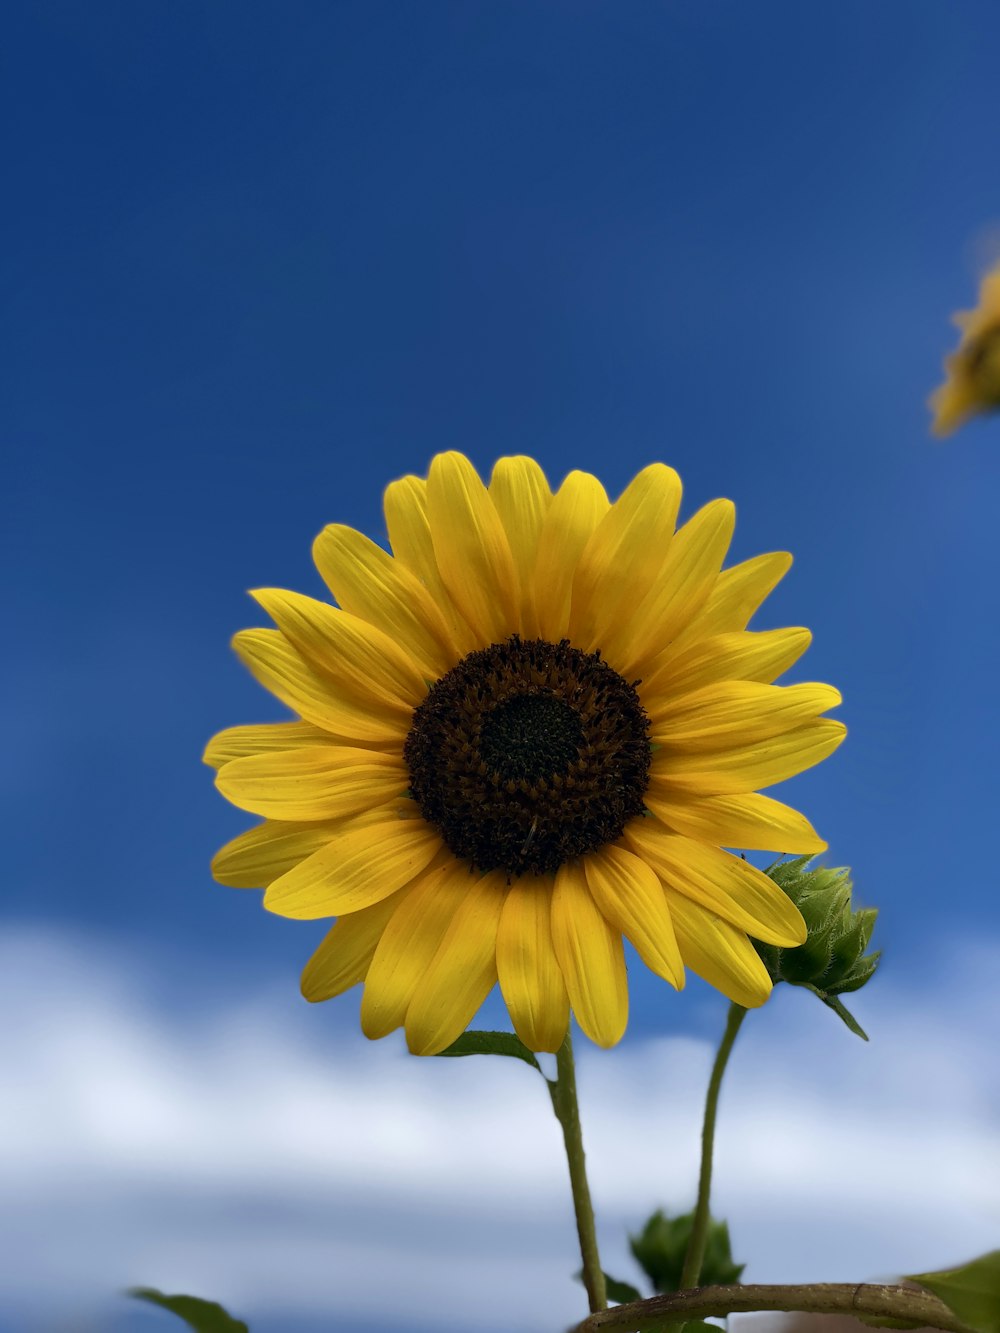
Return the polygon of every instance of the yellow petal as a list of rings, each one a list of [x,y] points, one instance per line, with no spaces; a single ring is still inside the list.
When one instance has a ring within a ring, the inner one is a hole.
[[[611,1047],[620,1040],[627,1024],[628,1010],[627,980],[621,934],[605,919],[588,889],[583,868],[578,862],[567,862],[558,870],[552,897],[552,936],[554,949],[566,984],[572,1010],[585,1034],[600,1047]]]
[[[633,820],[626,828],[622,840],[650,866],[668,888],[697,902],[725,920],[765,942],[790,947],[803,943],[806,937],[805,925],[797,908],[779,887],[760,870],[736,856],[692,839],[668,833],[654,818]]]
[[[436,560],[428,513],[426,480],[410,475],[390,484],[384,493],[384,511],[387,530],[394,555],[422,584],[441,611],[448,626],[450,637],[461,657],[482,645],[454,605],[442,579]]]
[[[313,544],[313,558],[322,577],[339,604],[344,610],[376,627],[404,650],[425,677],[436,679],[456,663],[459,654],[451,640],[448,626],[441,611],[430,593],[404,565],[362,534],[349,527],[334,524],[326,526]]]
[[[584,548],[574,575],[569,632],[574,645],[589,651],[602,646],[604,632],[620,613],[623,596],[627,596],[631,609],[639,604],[661,572],[672,537],[681,495],[681,481],[674,470],[658,462],[642,470],[607,512]]]
[[[438,569],[451,597],[470,627],[475,630],[483,646],[503,640],[518,629],[517,578],[509,541],[495,506],[469,460],[454,451],[438,455],[432,460],[427,485],[428,513]]]
[[[613,600],[619,611],[602,640],[604,654],[627,678],[637,672],[645,673],[650,664],[682,631],[705,604],[718,578],[722,563],[731,542],[735,523],[735,506],[729,500],[715,500],[698,511],[674,536],[669,545],[663,567],[645,598],[636,606],[629,587],[623,585],[621,595]]]
[[[454,861],[448,865],[426,872],[401,895],[401,899],[375,950],[367,976],[361,1008],[361,1029],[370,1040],[379,1039],[402,1025],[415,989],[433,960],[460,903],[474,881],[467,865]]]
[[[375,950],[383,931],[400,904],[400,899],[411,890],[402,890],[399,895],[394,895],[372,906],[340,918],[331,928],[304,968],[301,979],[301,993],[308,1002],[319,1002],[337,996],[365,979]]]
[[[821,839],[805,816],[794,809],[763,794],[753,793],[695,798],[661,798],[651,791],[646,794],[647,807],[665,824],[678,833],[724,847],[798,854],[826,851],[827,843]]]
[[[404,795],[409,785],[409,772],[401,756],[377,751],[328,745],[249,756],[224,765],[217,774],[216,784],[221,793],[237,807],[280,821],[339,819],[384,805],[394,797]]]
[[[772,983],[765,967],[746,935],[689,899],[668,891],[668,902],[682,956],[686,965],[733,1002],[747,1008],[756,1008],[763,1004],[771,993]]]
[[[406,1014],[405,1026],[408,1048],[414,1055],[433,1055],[445,1049],[461,1035],[497,981],[496,951],[498,925],[505,892],[505,883],[502,874],[494,872],[477,880],[469,879],[457,902],[451,922],[432,960],[425,970],[414,992]]]
[[[704,607],[674,642],[675,649],[680,649],[708,635],[744,630],[755,612],[792,565],[792,555],[785,552],[773,552],[760,555],[721,572]]]
[[[677,752],[718,751],[735,743],[748,744],[788,732],[842,702],[840,693],[834,687],[817,683],[803,683],[784,687],[745,681],[722,681],[675,698],[651,728],[652,743]],[[664,771],[669,771],[669,761],[663,760]]]
[[[311,723],[336,736],[376,744],[398,741],[401,746],[410,725],[406,714],[375,699],[366,707],[339,688],[332,679],[313,670],[278,630],[243,630],[233,637],[233,647],[255,678],[285,704]]]
[[[658,877],[644,861],[622,846],[609,845],[583,858],[587,885],[597,906],[607,921],[630,941],[647,967],[679,990],[684,984],[684,971],[663,889]]]
[[[579,557],[610,506],[606,493],[598,480],[588,473],[573,471],[564,480],[547,512],[540,534],[533,578],[538,636],[557,643],[568,634],[570,603],[574,574]]]
[[[719,751],[682,752],[663,749],[654,752],[650,775],[650,788],[664,795],[686,792],[698,795],[718,795],[744,793],[768,787],[804,771],[825,759],[841,744],[846,734],[846,727],[838,721],[819,717],[779,736]]]
[[[669,707],[674,695],[690,692],[721,680],[749,680],[770,684],[799,659],[809,646],[813,637],[806,628],[788,628],[757,632],[744,630],[713,635],[696,642],[680,652],[666,651],[653,671],[644,673],[641,692],[644,706],[651,719]]]
[[[407,716],[427,694],[427,683],[411,658],[384,633],[356,616],[300,594],[279,589],[257,589],[251,594],[275,622],[278,628],[321,675],[328,673],[338,685],[363,703],[377,702]]]
[[[521,877],[510,886],[502,910],[498,929],[496,960],[500,987],[517,1035],[533,1051],[557,1052],[565,1037],[569,1016],[569,1003],[565,983],[553,948],[551,929],[551,883],[534,877]]]
[[[219,883],[235,888],[263,888],[327,844],[336,832],[337,826],[328,822],[320,824],[289,823],[269,820],[243,833],[225,845],[212,860],[212,874]]]
[[[552,502],[552,493],[541,467],[533,459],[523,456],[500,458],[494,468],[489,487],[489,493],[507,535],[519,582],[520,630],[526,637],[537,637],[533,590],[533,577],[539,539],[546,514]]]
[[[264,897],[264,907],[279,915],[301,920],[343,915],[373,905],[409,883],[427,867],[442,845],[440,835],[419,817],[401,817],[399,811],[412,802],[394,802],[380,811],[356,819],[339,829],[327,845],[271,884]]]
[[[306,722],[287,722],[230,727],[220,732],[209,741],[203,756],[203,763],[216,769],[235,759],[268,752],[273,752],[323,744],[334,745],[338,742],[327,732]]]

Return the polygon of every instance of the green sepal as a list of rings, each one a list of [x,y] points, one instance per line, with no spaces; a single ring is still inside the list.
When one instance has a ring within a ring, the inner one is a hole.
[[[965,1325],[979,1333],[1000,1333],[1000,1250],[995,1250],[957,1268],[922,1274],[908,1275],[910,1279],[935,1294]]]
[[[838,996],[826,993],[808,983],[802,983],[804,988],[811,991],[841,1019],[851,1032],[867,1042],[869,1038],[865,1031],[839,998]]]
[[[705,1321],[686,1321],[681,1329],[681,1333],[723,1333],[720,1329],[719,1325],[709,1323]]]
[[[249,1333],[247,1324],[230,1316],[222,1306],[217,1303],[185,1295],[166,1295],[155,1289],[138,1287],[129,1289],[126,1294],[134,1298],[163,1308],[176,1315],[197,1333]]]
[[[486,1054],[500,1055],[521,1060],[530,1065],[540,1073],[543,1072],[534,1053],[512,1033],[500,1031],[482,1031],[472,1030],[466,1032],[448,1047],[437,1054],[444,1057],[456,1057]]]

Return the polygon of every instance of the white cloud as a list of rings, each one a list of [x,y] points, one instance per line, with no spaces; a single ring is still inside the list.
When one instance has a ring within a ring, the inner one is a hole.
[[[221,1298],[263,1329],[283,1314],[364,1321],[471,1330],[561,1328],[581,1314],[582,1291],[567,1279],[576,1265],[573,1225],[558,1132],[538,1077],[516,1061],[414,1061],[389,1041],[370,1046],[350,1029],[351,1001],[318,1011],[297,1005],[286,991],[237,1006],[189,1004],[168,1014],[150,1005],[138,966],[86,939],[41,930],[12,932],[0,941],[0,1062],[15,1075],[0,1111],[0,1232],[5,1262],[0,1301],[26,1328],[107,1302],[110,1294],[133,1282]],[[930,997],[880,979],[855,1005],[875,1039],[866,1047],[804,993],[780,989],[771,1007],[746,1023],[724,1090],[717,1155],[715,1206],[730,1222],[737,1254],[758,1280],[848,1280],[948,1264],[996,1245],[1000,1234],[1000,1081],[994,1060],[997,1007],[990,981],[1000,966],[1000,944],[962,948]],[[687,1038],[634,1040],[613,1052],[579,1051],[585,1135],[608,1269],[633,1278],[624,1237],[653,1207],[685,1208],[693,1197],[701,1100],[712,1052],[707,1043]]]

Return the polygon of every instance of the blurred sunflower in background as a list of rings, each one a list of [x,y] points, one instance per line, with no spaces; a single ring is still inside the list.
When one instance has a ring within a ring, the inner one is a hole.
[[[814,854],[826,846],[802,814],[758,792],[827,758],[845,736],[843,723],[820,716],[841,700],[828,684],[772,684],[806,650],[812,636],[802,627],[751,633],[746,625],[792,562],[786,553],[771,553],[722,570],[736,516],[731,501],[714,500],[676,529],[682,486],[675,471],[659,463],[643,469],[613,505],[595,476],[573,471],[553,495],[540,466],[526,456],[500,459],[487,489],[466,457],[449,452],[433,458],[427,480],[408,476],[387,487],[385,514],[392,555],[350,527],[329,525],[314,542],[315,563],[338,606],[274,588],[252,594],[277,626],[237,633],[233,646],[255,677],[301,720],[227,729],[210,741],[205,756],[226,799],[265,820],[221,849],[212,863],[216,879],[234,887],[265,887],[264,907],[287,918],[337,918],[306,966],[301,985],[307,1000],[325,1000],[362,981],[361,1026],[374,1039],[403,1026],[411,1052],[434,1055],[457,1039],[498,980],[516,1033],[533,1051],[555,1051],[566,1036],[570,1012],[594,1043],[613,1046],[626,1030],[628,1003],[623,937],[652,971],[679,989],[687,966],[742,1006],[763,1004],[772,983],[748,936],[785,948],[803,943],[806,929],[797,908],[773,881],[724,847]]]
[[[928,403],[933,414],[932,431],[939,436],[949,435],[973,416],[1000,408],[1000,263],[981,281],[979,303],[975,310],[958,312],[953,319],[962,332],[958,350],[945,359],[946,380],[932,395]]]

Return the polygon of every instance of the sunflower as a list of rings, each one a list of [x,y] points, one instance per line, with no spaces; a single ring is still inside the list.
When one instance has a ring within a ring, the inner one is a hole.
[[[806,939],[802,916],[779,887],[727,847],[813,853],[826,847],[804,816],[758,791],[819,763],[840,744],[846,729],[821,713],[841,702],[837,690],[823,684],[773,685],[811,642],[806,628],[748,631],[753,613],[791,565],[790,555],[772,552],[722,570],[735,523],[732,502],[713,500],[675,531],[682,486],[675,471],[659,463],[642,470],[613,505],[596,477],[575,470],[553,494],[540,467],[526,456],[500,459],[487,489],[466,457],[447,452],[433,459],[427,480],[408,475],[387,487],[384,509],[392,554],[348,526],[329,525],[313,544],[315,563],[338,606],[274,588],[252,593],[277,627],[237,633],[234,648],[258,681],[293,711],[297,720],[223,730],[204,755],[225,798],[265,820],[224,847],[212,862],[216,879],[234,887],[265,887],[265,908],[295,919],[337,918],[304,969],[301,989],[308,1000],[324,1000],[364,982],[360,1025],[371,1039],[404,1027],[411,1052],[433,1055],[458,1038],[497,981],[518,1036],[534,1051],[556,1051],[565,1037],[571,1010],[586,1036],[605,1048],[622,1038],[629,1009],[623,939],[655,974],[680,989],[686,966],[744,1007],[763,1004],[772,983],[748,937],[788,948]]]
[[[1000,264],[982,280],[977,309],[956,313],[954,321],[962,331],[958,349],[945,360],[946,380],[931,396],[929,405],[933,413],[932,430],[938,436],[950,435],[971,416],[1000,408]]]

